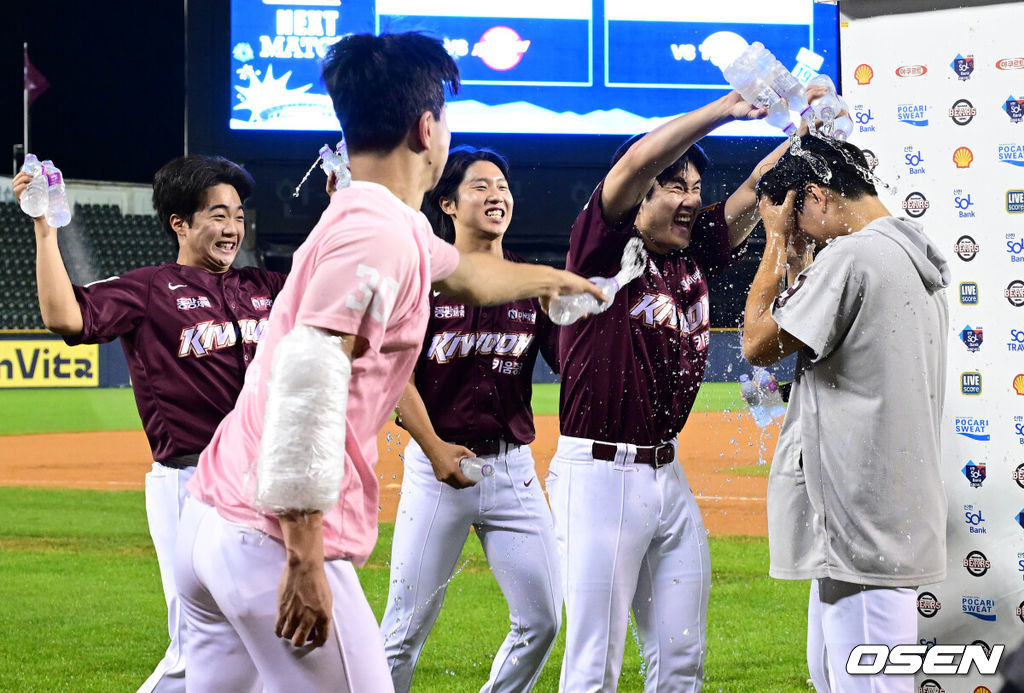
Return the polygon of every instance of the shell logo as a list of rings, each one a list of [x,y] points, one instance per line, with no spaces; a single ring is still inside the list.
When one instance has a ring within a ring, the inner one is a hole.
[[[472,55],[478,57],[490,68],[501,71],[509,70],[518,65],[531,43],[529,40],[523,40],[515,30],[504,26],[497,26],[489,29],[482,35],[480,41],[475,44],[472,50]]]
[[[990,691],[992,690],[987,687],[982,685],[975,688],[973,693],[993,693]]]
[[[895,70],[895,74],[900,77],[914,77],[924,75],[927,71],[927,67],[923,65],[910,65],[906,66],[901,66]]]
[[[865,85],[870,83],[874,75],[873,69],[867,64],[861,64],[854,70],[854,78],[858,85]]]
[[[1016,375],[1013,381],[1013,386],[1015,391],[1017,395],[1024,395],[1024,373]]]
[[[953,154],[953,160],[958,169],[969,168],[973,160],[973,152],[968,147],[962,146],[956,149]]]

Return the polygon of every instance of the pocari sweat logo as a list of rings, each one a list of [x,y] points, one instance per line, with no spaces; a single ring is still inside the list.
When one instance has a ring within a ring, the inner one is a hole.
[[[928,106],[925,104],[899,104],[897,107],[897,118],[900,122],[919,127],[923,127],[928,126]]]
[[[989,425],[989,420],[975,417],[956,417],[954,422],[956,434],[978,441],[990,441],[990,435],[988,431]]]
[[[1005,143],[998,145],[997,150],[999,161],[1016,166],[1024,167],[1024,145],[1017,143]]]
[[[975,595],[962,595],[962,612],[975,617],[981,620],[993,622],[997,620],[997,616],[994,612],[995,605],[994,600],[980,597]]]

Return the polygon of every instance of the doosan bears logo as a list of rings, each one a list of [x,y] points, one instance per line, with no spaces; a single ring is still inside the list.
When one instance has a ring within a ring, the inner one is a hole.
[[[865,157],[869,170],[874,171],[878,165],[879,161],[877,157],[873,151],[868,149],[863,149],[862,151]]]
[[[984,553],[976,550],[972,550],[967,554],[962,563],[967,572],[974,577],[981,577],[985,575],[991,567],[991,563],[987,558]]]
[[[962,260],[966,262],[972,261],[980,251],[980,246],[971,235],[962,235],[957,241],[954,247],[955,254]],[[969,195],[966,201],[970,204]],[[955,198],[959,201],[960,198]],[[958,201],[957,206],[960,206]]]
[[[977,110],[969,100],[965,99],[957,99],[949,109],[948,114],[952,121],[957,125],[964,126],[972,122],[974,118],[977,114]]]
[[[933,679],[926,679],[919,685],[918,693],[946,693],[945,689],[941,687],[939,683]]]
[[[915,191],[908,194],[902,203],[902,207],[911,218],[919,218],[923,216],[930,207],[930,203],[922,193]]]
[[[1015,482],[1020,488],[1024,489],[1024,462],[1016,467],[1012,474],[1012,477]],[[1024,565],[1024,561],[1022,561],[1022,565]]]
[[[936,615],[943,605],[934,594],[926,591],[917,596],[916,606],[919,614],[926,618],[930,618]]]
[[[1024,281],[1018,280],[1012,280],[1004,291],[1004,295],[1007,299],[1009,303],[1015,307],[1019,307],[1024,306]]]

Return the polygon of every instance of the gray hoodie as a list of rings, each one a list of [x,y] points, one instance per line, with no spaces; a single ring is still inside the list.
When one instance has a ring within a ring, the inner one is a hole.
[[[808,346],[798,356],[796,380],[769,479],[768,504],[771,575],[786,579],[830,578],[855,583],[908,588],[944,579],[946,502],[939,469],[942,404],[944,397],[948,319],[945,288],[951,279],[947,262],[919,223],[887,216],[832,242],[800,276],[783,303],[772,310],[777,324]]]

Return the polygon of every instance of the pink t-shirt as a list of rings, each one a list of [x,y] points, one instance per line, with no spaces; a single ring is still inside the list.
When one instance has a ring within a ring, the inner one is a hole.
[[[214,507],[226,521],[255,527],[281,540],[279,521],[254,509],[256,463],[263,426],[267,379],[276,345],[297,323],[364,337],[370,348],[353,360],[346,415],[345,469],[338,504],[323,517],[325,558],[344,558],[362,566],[376,542],[378,512],[377,435],[396,404],[412,372],[427,327],[430,284],[451,274],[460,260],[456,248],[434,236],[424,215],[404,204],[384,186],[355,180],[350,187],[335,193],[316,227],[294,255],[292,270],[272,310],[271,318],[234,408],[221,423],[201,457],[198,468],[187,488],[193,496]]]

